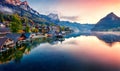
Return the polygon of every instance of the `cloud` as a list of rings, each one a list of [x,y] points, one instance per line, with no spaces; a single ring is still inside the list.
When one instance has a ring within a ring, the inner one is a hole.
[[[59,18],[67,20],[76,21],[79,19],[79,16],[62,16]]]
[[[13,12],[13,10],[7,7],[1,6],[0,7],[0,11],[6,13],[12,14]]]

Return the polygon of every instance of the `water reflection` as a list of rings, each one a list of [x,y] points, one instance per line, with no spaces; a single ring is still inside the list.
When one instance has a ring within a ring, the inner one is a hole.
[[[97,38],[107,43],[120,42],[120,34],[118,33],[119,34],[113,33],[93,33],[90,35],[97,36]]]
[[[8,70],[17,71],[27,71],[27,70],[31,71],[35,70],[36,71],[120,71],[120,36],[115,34],[111,34],[93,33],[84,33],[80,34],[73,34],[67,35],[65,40],[63,39],[48,38],[44,38],[34,39],[33,42],[31,42],[25,43],[18,47],[10,50],[6,52],[0,54],[0,63],[1,63],[0,67],[0,71],[10,71]]]
[[[35,39],[31,42],[27,42],[22,44],[23,45],[17,46],[16,47],[4,52],[1,52],[0,55],[0,64],[8,63],[13,60],[17,63],[21,63],[20,62],[24,54],[30,54],[30,51],[34,48],[43,43],[48,43],[54,45],[52,44],[56,44],[60,42],[62,43],[63,40],[56,39],[52,38],[37,38],[39,39]]]

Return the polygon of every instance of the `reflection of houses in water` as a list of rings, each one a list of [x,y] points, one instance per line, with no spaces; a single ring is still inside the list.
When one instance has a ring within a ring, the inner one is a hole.
[[[18,63],[19,62],[20,62],[24,54],[29,54],[31,50],[32,49],[36,47],[38,44],[39,46],[41,42],[42,43],[44,39],[36,39],[31,42],[33,43],[28,42],[24,43],[19,46],[16,46],[16,48],[12,48],[3,52],[0,52],[0,64],[3,64],[8,63],[13,60]],[[18,38],[14,39],[15,40]],[[14,34],[14,36],[15,36],[15,35]],[[18,36],[18,35],[17,34],[17,36]],[[2,39],[2,41],[3,41],[3,40]],[[1,43],[0,42],[0,44],[1,44]]]
[[[91,34],[97,37],[98,39],[102,40],[107,43],[120,42],[120,35],[110,34]]]
[[[47,43],[54,44],[54,42],[60,42],[65,41],[63,39],[59,39],[47,38],[37,38],[39,39],[35,39],[31,42],[27,42],[20,45],[22,46],[16,46],[16,48],[12,48],[9,50],[2,52],[0,52],[0,64],[9,63],[9,62],[14,60],[14,61],[18,63],[19,62],[20,62],[24,54],[29,54],[31,50],[38,46],[42,43]],[[13,40],[17,40],[17,37],[17,36],[21,36],[20,35],[16,35],[16,36],[16,38]],[[13,36],[14,38],[15,36],[15,35]]]
[[[29,53],[31,49],[31,47],[26,44],[22,44],[21,46],[17,47],[14,49],[15,48],[2,52],[0,52],[0,64],[8,63],[13,60],[17,63],[20,62],[24,54],[29,54]]]

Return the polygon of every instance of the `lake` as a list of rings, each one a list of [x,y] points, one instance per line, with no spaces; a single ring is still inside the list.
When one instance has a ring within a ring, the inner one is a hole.
[[[105,33],[99,32],[100,33],[93,32],[91,33],[76,33],[70,34],[65,37],[65,40],[54,40],[54,38],[42,38],[36,39],[31,43],[26,43],[14,49],[12,49],[6,52],[0,53],[0,71],[120,71],[120,33],[112,33],[114,32],[109,33]]]

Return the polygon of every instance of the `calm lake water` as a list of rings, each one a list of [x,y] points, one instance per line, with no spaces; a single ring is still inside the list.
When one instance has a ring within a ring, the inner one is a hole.
[[[22,46],[15,49],[11,49],[11,50],[0,54],[0,71],[120,71],[120,33],[81,33],[77,34],[73,34],[67,35],[64,41],[53,40],[55,39],[53,38],[48,38],[50,39],[44,38],[36,39],[31,43],[26,43],[22,45]]]

